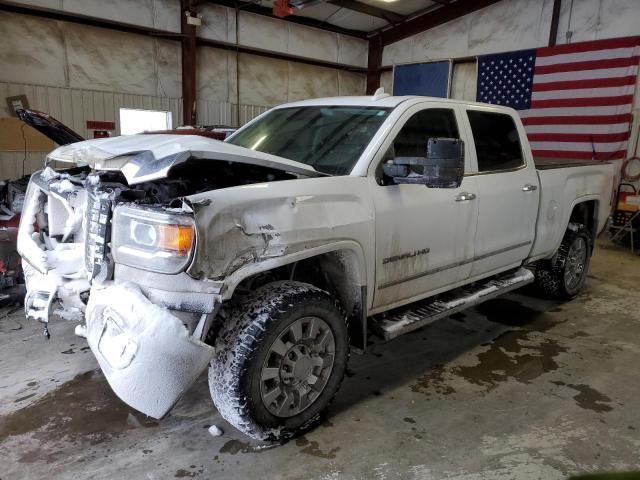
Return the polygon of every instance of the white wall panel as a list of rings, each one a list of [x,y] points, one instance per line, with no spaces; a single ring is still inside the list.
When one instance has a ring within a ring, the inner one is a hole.
[[[366,90],[366,79],[364,75],[345,71],[338,71],[338,90],[337,95],[343,96],[364,95]]]
[[[390,45],[384,47],[382,64],[386,66],[395,64],[472,56],[513,50],[542,47],[548,45],[553,0],[503,0],[488,7]],[[571,32],[570,41],[574,42],[637,35],[640,15],[640,0],[564,0],[562,5],[557,43],[567,43],[567,31]]]
[[[314,66],[248,54],[240,54],[239,60],[240,74],[240,101],[242,105],[270,107],[291,101],[322,96],[361,95],[365,93],[365,79],[364,74],[344,71],[336,69]],[[207,123],[221,123],[213,120],[218,114],[211,116],[205,114],[203,109],[210,108],[206,102],[237,103],[236,82],[236,56],[235,52],[208,47],[200,47],[198,53],[198,62],[197,97],[199,101],[205,102],[199,111],[198,118],[207,119]]]
[[[573,2],[567,0],[562,4],[557,41],[561,43],[567,43],[567,31],[571,42],[575,42],[638,35],[639,31],[638,22],[640,15],[640,2],[636,0],[577,0]]]
[[[368,44],[366,40],[283,21],[245,12],[241,12],[239,20],[239,39],[241,45],[271,51],[287,53],[304,57],[366,68],[367,62]],[[199,8],[203,18],[203,24],[198,31],[198,36],[202,38],[230,43],[235,43],[235,9],[203,3]]]
[[[477,65],[475,61],[463,62],[454,63],[451,81],[451,85],[450,98],[471,101],[476,101],[477,83]]]
[[[338,35],[335,33],[307,27],[293,23],[287,22],[288,34],[287,52],[302,57],[313,58],[333,62],[338,62]],[[280,27],[282,29],[282,21]]]
[[[0,17],[0,29],[3,33],[0,45],[0,81],[15,83],[40,84],[79,89],[118,91],[139,95],[178,97],[181,93],[180,44],[176,42],[138,35],[22,15],[3,13]]]
[[[15,3],[47,8],[130,24],[176,32],[180,32],[180,0],[54,0],[14,0]]]
[[[197,33],[199,37],[212,40],[233,43],[235,42],[235,11],[231,9],[222,6],[210,4],[201,4],[199,10],[202,15],[202,24]]]
[[[272,106],[288,102],[289,80],[288,61],[272,59],[258,56],[241,54],[240,57],[240,104],[246,104]]]
[[[336,70],[289,62],[289,78],[288,101],[295,101],[313,98],[328,97],[338,95],[338,71]]]
[[[0,16],[0,30],[1,34],[0,47],[0,81],[19,82],[28,79],[57,86],[66,86],[66,60],[63,35],[59,23],[34,17],[8,13],[3,12]]]
[[[288,52],[288,35],[289,37],[288,23],[255,14],[246,13],[242,12],[239,18],[239,37],[241,45],[279,52]]]

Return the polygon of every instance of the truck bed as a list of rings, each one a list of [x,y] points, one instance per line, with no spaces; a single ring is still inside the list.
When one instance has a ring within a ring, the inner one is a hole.
[[[572,159],[560,158],[555,158],[547,157],[549,158],[540,157],[538,158],[534,157],[535,166],[539,170],[545,170],[563,168],[600,165],[610,163],[605,161]]]

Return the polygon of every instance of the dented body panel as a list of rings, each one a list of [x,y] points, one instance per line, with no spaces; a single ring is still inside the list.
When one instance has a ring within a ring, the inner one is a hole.
[[[226,302],[255,287],[254,280],[276,273],[279,279],[317,280],[338,299],[363,347],[366,343],[366,317],[555,255],[575,206],[589,200],[597,206],[589,211],[599,232],[607,218],[612,176],[612,165],[567,168],[537,172],[518,114],[507,108],[421,97],[343,98],[298,102],[293,106],[383,106],[391,111],[352,167],[350,175],[330,176],[300,162],[206,138],[186,135],[143,135],[86,141],[56,149],[47,158],[76,165],[63,173],[48,168],[32,176],[19,233],[19,251],[24,259],[28,290],[26,316],[47,323],[53,314],[86,322],[86,337],[111,386],[123,401],[150,416],[161,418],[205,368],[214,353],[206,339]],[[434,189],[421,185],[390,185],[381,181],[379,167],[399,131],[414,112],[430,108],[448,108],[454,110],[466,148],[465,178],[458,189]],[[500,172],[490,176],[478,172],[474,141],[465,118],[467,107],[509,114],[516,123],[527,162],[515,172]],[[162,261],[178,258],[179,272],[165,268]],[[139,210],[139,216],[118,215],[121,209]],[[137,258],[138,262],[114,262],[115,258]],[[482,184],[491,193],[483,201]]]
[[[264,262],[276,259],[279,266],[329,251],[346,249],[354,253],[358,261],[358,276],[362,285],[373,282],[374,264],[366,265],[367,259],[374,260],[364,252],[373,250],[374,215],[368,194],[368,182],[362,177],[343,176],[256,184],[209,192],[189,197],[198,227],[198,241],[193,261],[186,273],[196,278],[205,278],[223,281],[226,287],[221,291],[224,299],[231,295],[238,280],[275,265]]]

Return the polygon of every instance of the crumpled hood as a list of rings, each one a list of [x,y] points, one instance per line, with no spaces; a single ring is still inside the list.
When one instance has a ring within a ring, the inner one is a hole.
[[[301,163],[201,136],[190,135],[158,134],[138,135],[89,140],[59,147],[47,156],[48,161],[56,161],[81,165],[88,165],[95,170],[120,170],[130,185],[165,178],[172,167],[191,158],[252,164],[306,176],[325,176],[311,167]]]

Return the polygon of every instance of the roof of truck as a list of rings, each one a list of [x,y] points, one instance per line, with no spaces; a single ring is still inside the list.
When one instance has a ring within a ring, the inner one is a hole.
[[[497,109],[512,110],[508,107],[502,106],[470,101],[453,99],[447,99],[438,97],[418,96],[393,96],[389,95],[379,96],[374,95],[372,96],[346,96],[321,98],[299,101],[280,105],[275,108],[282,108],[306,106],[367,106],[389,108],[394,108],[404,102],[415,100],[454,103],[452,104],[474,105],[486,107],[490,106]]]

